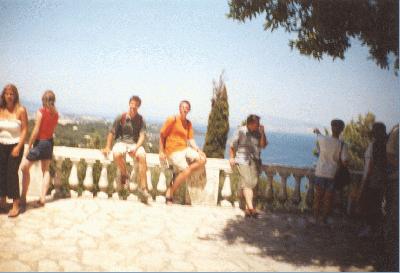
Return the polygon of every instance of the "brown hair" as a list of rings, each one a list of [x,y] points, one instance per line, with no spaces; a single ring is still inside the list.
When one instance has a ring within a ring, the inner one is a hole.
[[[129,103],[133,100],[137,102],[139,107],[140,105],[141,107],[141,100],[139,96],[134,95],[134,96],[131,97],[129,101]]]
[[[6,90],[11,89],[12,93],[13,91],[14,99],[14,106],[18,106],[20,105],[19,98],[19,94],[17,89],[15,85],[11,84],[7,84],[3,89],[2,94],[1,92],[0,103],[0,108],[6,108],[6,104],[5,95]]]
[[[191,110],[191,105],[189,101],[187,100],[183,100],[179,103],[179,107],[184,103],[185,103],[189,106],[189,110]]]
[[[56,100],[54,92],[52,90],[49,90],[45,91],[42,97],[42,103],[43,107],[48,109],[53,112],[57,111],[56,110],[55,105],[55,100]]]

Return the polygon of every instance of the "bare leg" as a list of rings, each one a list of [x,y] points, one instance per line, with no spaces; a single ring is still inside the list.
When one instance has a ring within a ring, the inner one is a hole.
[[[322,220],[325,222],[330,214],[332,210],[332,207],[334,195],[334,191],[326,191],[325,194],[323,203]]]
[[[324,190],[318,185],[316,185],[316,188],[314,202],[313,208],[314,206],[314,213],[315,221],[318,222],[320,217],[320,215],[321,207],[324,195]]]
[[[49,165],[50,167],[51,160],[42,160],[41,162],[41,166],[43,175],[42,186],[42,190],[40,200],[41,204],[44,204],[45,202],[45,198],[48,188],[49,188],[50,180]]]
[[[146,158],[138,155],[137,160],[139,164],[140,185],[140,186],[142,190],[147,190],[147,174],[146,176],[147,169],[147,165]]]
[[[253,204],[253,190],[250,188],[245,188],[247,187],[243,188],[243,192],[246,204],[246,208],[249,210],[253,210],[254,209]]]
[[[206,161],[204,159],[200,159],[192,164],[187,168],[178,174],[178,175],[174,181],[173,185],[168,188],[166,193],[166,197],[168,198],[172,197],[174,193],[182,183],[183,182],[195,171],[205,166]]]
[[[21,164],[21,168],[23,176],[22,179],[22,188],[21,199],[22,205],[25,205],[26,201],[27,192],[29,187],[30,181],[30,170],[31,166],[35,163],[32,161],[30,161],[25,158],[24,158]]]
[[[13,205],[11,209],[8,214],[9,217],[14,217],[18,216],[19,212],[19,203],[20,199],[13,199]]]
[[[127,173],[126,165],[124,157],[124,155],[120,153],[114,153],[113,156],[119,170],[121,174],[121,178],[124,178],[120,181],[122,182],[126,181]]]

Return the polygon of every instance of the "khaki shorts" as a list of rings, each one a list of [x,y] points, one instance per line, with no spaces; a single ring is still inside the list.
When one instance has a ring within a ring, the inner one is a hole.
[[[118,143],[115,143],[112,149],[112,152],[115,153],[123,154],[124,156],[135,148],[136,148],[136,144],[129,144],[121,142],[116,142]],[[141,145],[136,152],[136,157],[146,157],[146,153],[143,147]]]
[[[245,165],[239,164],[237,166],[239,173],[239,187],[240,189],[247,188],[253,189],[257,184],[259,176],[259,174],[257,170],[256,164]]]
[[[192,148],[188,147],[183,150],[172,153],[168,158],[168,162],[172,165],[174,169],[178,171],[182,171],[189,167],[188,162],[189,160],[189,163],[200,160],[200,155],[197,151]]]

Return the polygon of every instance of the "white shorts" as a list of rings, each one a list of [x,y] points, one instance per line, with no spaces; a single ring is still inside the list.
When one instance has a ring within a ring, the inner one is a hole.
[[[189,160],[189,163],[200,160],[200,155],[197,151],[190,147],[188,147],[183,150],[172,153],[168,158],[169,163],[173,166],[175,170],[182,171],[189,167],[188,162]]]
[[[123,154],[125,157],[125,154],[130,152],[131,151],[136,148],[136,144],[129,144],[121,142],[116,142],[118,143],[115,143],[112,149],[112,152],[115,153]],[[143,147],[141,145],[136,152],[136,157],[146,157],[146,153]]]

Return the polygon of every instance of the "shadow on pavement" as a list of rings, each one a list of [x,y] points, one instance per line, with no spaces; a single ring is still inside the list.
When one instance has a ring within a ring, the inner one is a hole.
[[[277,214],[273,214],[267,213],[259,219],[246,218],[239,216],[235,219],[228,222],[223,232],[223,237],[229,244],[233,244],[238,240],[248,244],[253,248],[254,255],[267,256],[279,261],[288,263],[299,266],[314,265],[320,268],[331,266],[335,266],[339,267],[341,271],[372,271],[379,270],[378,257],[380,246],[369,239],[362,239],[357,237],[357,225],[337,219],[331,226],[318,226],[310,223],[305,216],[287,213]]]

